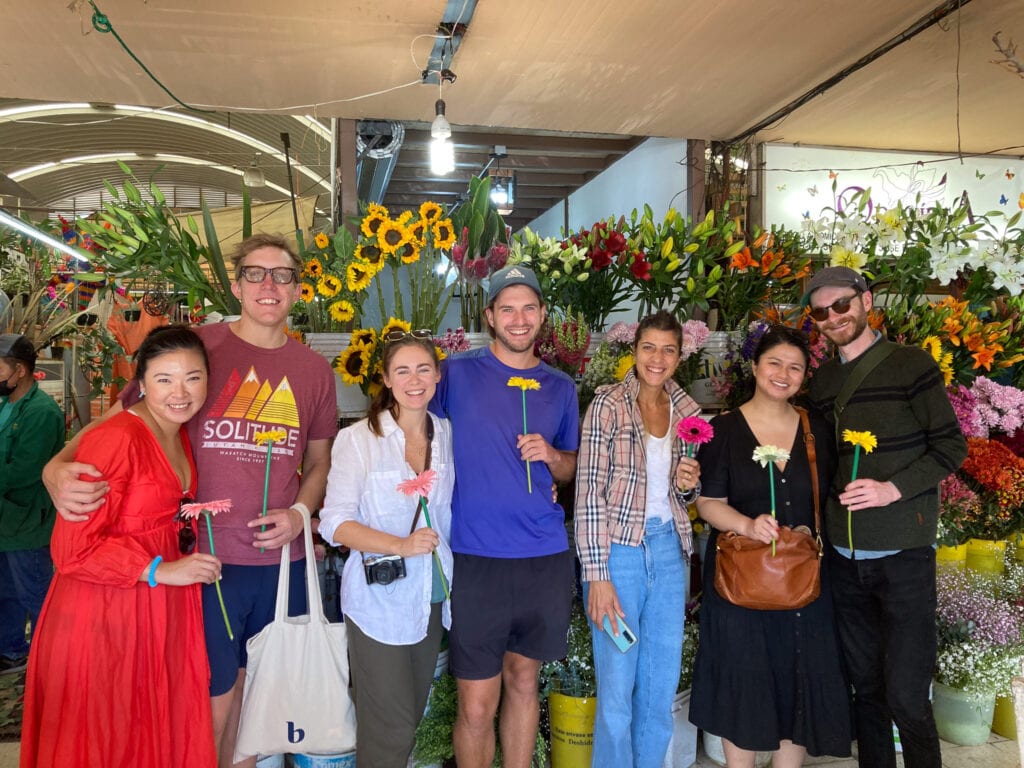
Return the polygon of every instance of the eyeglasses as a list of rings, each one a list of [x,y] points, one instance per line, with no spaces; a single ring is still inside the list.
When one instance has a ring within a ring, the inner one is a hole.
[[[247,282],[257,284],[262,283],[269,272],[273,283],[278,284],[285,285],[293,283],[297,278],[297,271],[293,268],[282,267],[268,268],[257,266],[244,266],[239,268],[239,275],[244,278]]]
[[[858,292],[849,297],[838,299],[831,304],[825,307],[811,308],[810,315],[814,321],[822,322],[828,319],[830,310],[838,315],[846,314],[850,309],[852,304],[861,294]]]
[[[392,342],[397,342],[410,337],[422,340],[433,338],[433,332],[429,329],[419,329],[407,331],[397,329],[388,332],[384,337],[385,343]]]
[[[183,555],[187,555],[191,553],[196,544],[197,536],[193,523],[193,520],[184,516],[181,509],[184,504],[192,503],[192,499],[184,496],[179,503],[179,509],[174,519],[179,523],[178,536],[178,542],[179,552]]]

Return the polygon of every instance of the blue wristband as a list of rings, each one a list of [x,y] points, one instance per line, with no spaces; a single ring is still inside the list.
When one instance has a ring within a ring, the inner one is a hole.
[[[157,585],[155,578],[155,573],[157,567],[163,559],[162,556],[157,555],[152,561],[149,568],[148,583],[151,588],[155,588]]]

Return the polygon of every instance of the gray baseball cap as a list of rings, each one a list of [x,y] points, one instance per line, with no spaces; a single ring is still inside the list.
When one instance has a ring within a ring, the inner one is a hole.
[[[11,358],[31,364],[34,364],[37,358],[36,352],[33,345],[25,336],[17,334],[2,334],[0,337],[0,358]]]
[[[811,279],[801,301],[801,306],[805,307],[809,305],[813,293],[820,288],[828,286],[837,287],[852,287],[862,293],[868,291],[868,285],[863,275],[848,267],[842,266],[831,266],[818,271]]]
[[[490,278],[488,293],[488,305],[492,304],[502,290],[508,287],[516,285],[524,285],[532,289],[542,299],[539,283],[534,272],[528,268],[519,264],[506,267],[493,273]]]

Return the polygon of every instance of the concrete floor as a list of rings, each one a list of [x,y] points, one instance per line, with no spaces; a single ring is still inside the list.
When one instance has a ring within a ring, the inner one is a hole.
[[[1020,766],[1017,742],[993,734],[986,744],[974,747],[958,746],[942,742],[943,768],[1016,768]],[[18,768],[19,746],[15,743],[0,743],[0,768]],[[830,768],[854,768],[858,765],[854,759],[818,758],[806,761],[805,765],[821,765]],[[709,768],[718,765],[699,752],[695,768]],[[897,763],[902,766],[902,758]]]

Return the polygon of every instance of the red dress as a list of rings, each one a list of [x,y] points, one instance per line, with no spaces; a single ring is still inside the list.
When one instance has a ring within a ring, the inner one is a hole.
[[[169,562],[180,558],[175,517],[182,494],[179,481],[155,438],[140,417],[125,411],[84,434],[75,459],[95,465],[111,486],[105,502],[85,523],[69,523],[59,517],[50,543],[56,570],[32,643],[27,675],[20,761],[21,768],[138,768],[215,768],[217,763],[213,741],[209,692],[210,675],[203,634],[200,585],[151,587],[138,577],[157,554]],[[179,433],[190,461],[193,493],[196,473],[185,429]]]

